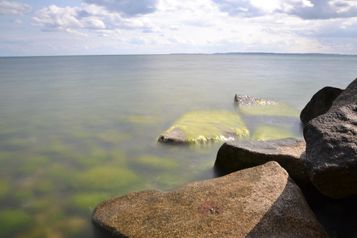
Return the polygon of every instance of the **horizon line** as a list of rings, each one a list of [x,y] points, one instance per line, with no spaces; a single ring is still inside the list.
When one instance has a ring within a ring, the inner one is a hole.
[[[253,52],[226,52],[204,53],[197,53],[199,52],[193,53],[145,53],[121,54],[77,54],[59,55],[61,54],[55,55],[9,55],[1,56],[0,54],[0,58],[24,58],[29,57],[27,58],[36,57],[72,57],[95,56],[147,56],[154,55],[152,56],[159,55],[236,55],[245,55],[243,54],[250,55],[258,54],[263,55],[314,55],[319,56],[317,55],[328,56],[357,56],[357,54],[337,53],[302,53],[294,52],[296,53],[288,52],[287,53],[281,52],[257,52],[251,51]]]

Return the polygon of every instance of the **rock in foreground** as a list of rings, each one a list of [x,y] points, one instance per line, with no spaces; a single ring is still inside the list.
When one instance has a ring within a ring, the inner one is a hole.
[[[185,114],[174,123],[170,128],[160,135],[158,141],[165,143],[204,143],[218,141],[226,141],[233,140],[238,137],[245,137],[249,136],[249,132],[244,123],[237,114],[225,111],[193,111]]]
[[[330,87],[324,87],[316,93],[313,96],[306,106],[304,108],[300,114],[300,118],[302,122],[304,125],[314,118],[321,115],[325,113],[329,110],[332,105],[333,101],[340,95],[343,90],[338,88]]]
[[[307,166],[310,178],[313,184],[324,194],[333,198],[340,198],[357,195],[357,78],[336,98],[328,112],[313,119],[304,127],[304,135],[306,142],[306,150]]]
[[[308,178],[304,164],[303,158],[305,153],[305,142],[302,140],[289,138],[285,139],[264,141],[241,141],[227,142],[220,147],[215,164],[215,168],[221,173],[225,174],[263,164],[270,161],[275,161],[288,171],[289,175],[297,182],[303,184],[308,183]]]
[[[300,190],[288,176],[287,172],[275,162],[270,162],[264,165],[231,174],[223,177],[189,184],[173,192],[147,191],[129,194],[125,196],[106,201],[97,206],[93,214],[94,223],[122,237],[290,237],[323,237],[327,236],[307,204]]]

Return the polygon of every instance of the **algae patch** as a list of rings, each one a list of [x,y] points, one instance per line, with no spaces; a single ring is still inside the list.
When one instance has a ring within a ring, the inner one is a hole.
[[[172,126],[159,137],[159,142],[184,143],[206,143],[212,141],[226,141],[233,140],[238,137],[245,137],[249,136],[249,132],[244,122],[237,114],[225,111],[193,111],[185,114],[175,122],[173,126]]]
[[[8,237],[10,236],[17,231],[18,231],[30,225],[32,220],[28,214],[20,210],[4,210],[0,212],[0,237]]]
[[[295,137],[292,131],[285,127],[274,126],[270,125],[259,125],[254,131],[252,138],[256,140],[271,140],[287,138],[293,138]]]
[[[133,161],[136,165],[145,167],[146,168],[158,170],[162,170],[173,169],[177,167],[178,165],[178,163],[172,159],[159,157],[149,155],[145,155],[138,158]]]
[[[247,115],[254,116],[273,116],[294,117],[298,117],[300,112],[296,109],[284,103],[275,102],[277,103],[268,104],[264,104],[244,105],[240,105],[239,108],[242,113]]]

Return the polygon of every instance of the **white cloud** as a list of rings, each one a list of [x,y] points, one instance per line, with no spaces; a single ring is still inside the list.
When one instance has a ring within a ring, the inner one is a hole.
[[[221,10],[234,16],[255,17],[275,13],[283,13],[297,16],[303,19],[319,19],[342,18],[357,17],[357,1],[347,0],[268,0],[211,0],[218,5]]]
[[[34,23],[41,26],[46,31],[63,31],[72,32],[80,30],[110,30],[119,29],[134,30],[132,29],[146,30],[151,29],[149,25],[139,19],[128,19],[121,17],[118,13],[108,12],[105,8],[95,5],[84,4],[79,7],[59,7],[55,5],[52,5],[39,10],[33,18]]]
[[[31,11],[31,7],[29,5],[22,3],[14,1],[8,0],[0,0],[0,15],[19,15],[27,13]]]

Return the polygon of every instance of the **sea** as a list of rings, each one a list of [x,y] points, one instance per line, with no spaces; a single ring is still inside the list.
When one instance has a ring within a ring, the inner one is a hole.
[[[223,142],[200,144],[190,146],[161,144],[157,142],[158,136],[185,113],[202,110],[209,111],[223,110],[235,113],[234,94],[248,95],[281,102],[299,110],[303,108],[315,92],[326,86],[345,88],[357,75],[357,56],[308,54],[255,54],[203,54],[79,56],[29,57],[0,57],[0,237],[33,238],[37,237],[60,238],[94,238],[110,237],[91,223],[91,215],[98,202],[131,192],[152,189],[169,191],[192,181],[208,179],[217,176],[214,167],[217,151]],[[298,115],[291,121],[293,137],[301,138],[302,134]],[[256,126],[265,121],[258,120]]]

